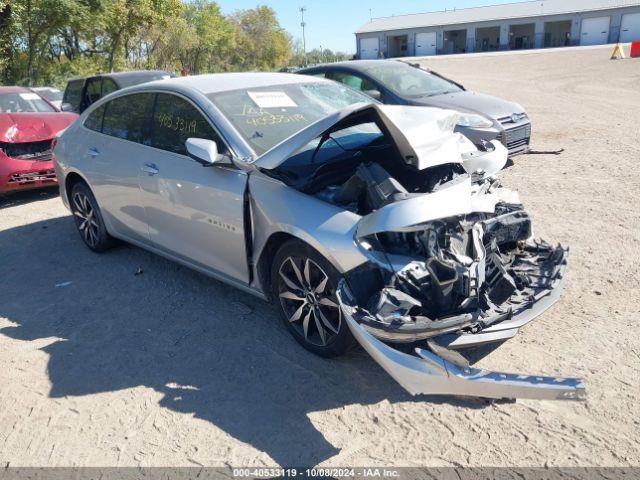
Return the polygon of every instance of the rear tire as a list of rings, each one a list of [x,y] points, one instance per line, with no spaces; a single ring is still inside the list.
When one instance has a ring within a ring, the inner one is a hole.
[[[286,327],[297,341],[306,349],[320,356],[328,358],[342,355],[355,342],[339,307],[336,292],[336,288],[341,277],[339,273],[323,256],[303,242],[293,239],[284,243],[277,252],[272,262],[271,275],[271,284],[272,294],[280,312],[281,317]]]
[[[83,182],[78,182],[71,188],[71,197],[69,201],[76,226],[84,243],[88,248],[97,253],[102,253],[114,245],[115,241],[108,233],[96,199],[87,184]]]

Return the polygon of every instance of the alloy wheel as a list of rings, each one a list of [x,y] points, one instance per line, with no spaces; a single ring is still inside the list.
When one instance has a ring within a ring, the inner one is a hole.
[[[84,240],[90,247],[94,247],[98,244],[99,238],[99,225],[95,215],[95,211],[87,195],[81,192],[76,192],[73,196],[74,207],[75,207],[73,212],[76,218],[76,223],[80,232],[82,235]]]
[[[304,258],[289,256],[281,264],[279,270],[279,297],[281,305],[289,322],[294,325],[296,332],[303,337],[306,342],[323,347],[331,343],[340,330],[341,322],[341,313],[329,277],[324,270],[309,258]]]

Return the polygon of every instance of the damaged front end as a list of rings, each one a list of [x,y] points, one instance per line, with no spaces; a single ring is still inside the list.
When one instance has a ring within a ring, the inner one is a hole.
[[[531,220],[514,191],[502,187],[494,175],[506,164],[507,150],[495,141],[475,145],[454,131],[456,113],[413,108],[372,105],[340,113],[301,136],[289,149],[299,148],[315,136],[321,137],[269,173],[296,189],[355,214],[354,241],[366,262],[344,274],[336,292],[344,318],[355,338],[387,372],[412,394],[453,394],[500,398],[583,399],[585,392],[582,380],[490,372],[471,367],[457,350],[509,339],[523,326],[559,300],[566,274],[568,249],[534,239]]]
[[[354,336],[375,359],[410,393],[474,395],[495,398],[581,399],[585,394],[581,380],[497,373],[471,368],[465,358],[455,350],[505,340],[514,336],[520,328],[552,305],[560,297],[566,272],[568,249],[533,239],[531,220],[514,192],[501,187],[494,178],[472,184],[468,177],[448,180],[431,193],[388,203],[363,218],[357,228],[356,241],[370,259],[368,263],[346,274],[338,290],[340,305]],[[394,349],[388,344],[411,344],[415,354],[402,353],[406,348]],[[436,205],[431,213],[427,205]],[[447,213],[438,219],[438,211]]]

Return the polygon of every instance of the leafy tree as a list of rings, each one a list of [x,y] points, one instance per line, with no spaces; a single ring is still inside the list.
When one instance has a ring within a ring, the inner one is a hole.
[[[233,53],[233,65],[240,70],[251,70],[255,69],[266,70],[273,70],[287,64],[291,57],[291,39],[288,33],[281,28],[274,12],[270,7],[260,6],[254,9],[242,10],[231,16],[231,20],[235,25],[236,29],[237,47]]]
[[[229,16],[223,15],[217,3],[206,0],[183,2],[179,0],[0,0],[0,80],[4,83],[64,85],[69,77],[116,70],[157,68],[176,71],[186,70],[193,74],[211,72],[241,70],[275,70],[288,63],[291,57],[292,44],[290,36],[281,28],[273,10],[264,6],[236,12]]]

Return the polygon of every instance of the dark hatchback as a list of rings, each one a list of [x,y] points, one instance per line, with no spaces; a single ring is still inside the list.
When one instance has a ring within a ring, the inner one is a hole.
[[[464,86],[433,71],[421,69],[418,66],[395,60],[360,60],[320,65],[299,70],[297,73],[332,79],[356,89],[385,104],[425,106],[456,110],[470,115],[467,120],[459,124],[457,129],[477,144],[480,139],[487,140],[499,139],[508,149],[510,155],[525,153],[530,149],[531,124],[527,114],[519,104],[488,95],[467,90]],[[475,117],[483,116],[485,123]]]
[[[65,90],[62,103],[62,111],[74,111],[79,114],[99,99],[117,90],[139,84],[162,79],[175,77],[175,75],[166,71],[156,70],[147,70],[145,71],[135,71],[104,74],[89,77],[73,79],[68,81]]]

